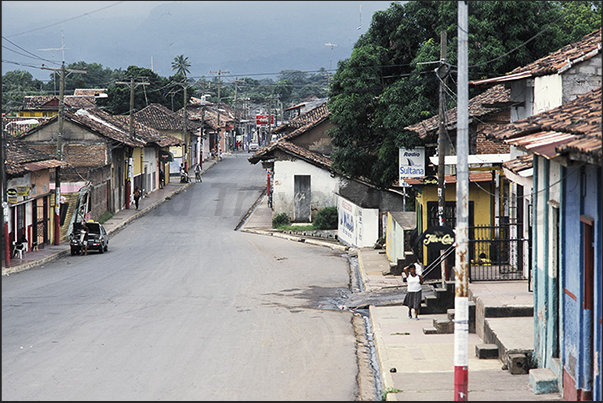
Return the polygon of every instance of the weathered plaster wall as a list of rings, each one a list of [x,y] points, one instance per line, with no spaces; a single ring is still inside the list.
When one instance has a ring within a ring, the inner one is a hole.
[[[292,215],[295,209],[294,204],[294,179],[295,175],[307,175],[311,176],[311,205],[313,217],[317,211],[326,207],[337,205],[336,193],[339,187],[339,179],[331,177],[329,172],[301,160],[292,160],[288,161],[276,160],[274,168],[273,209],[274,215],[284,212]]]
[[[576,64],[566,71],[562,73],[563,85],[562,98],[564,103],[574,100],[576,96],[584,94],[602,85],[601,79],[602,75],[602,59],[601,54],[599,54],[585,61]]]

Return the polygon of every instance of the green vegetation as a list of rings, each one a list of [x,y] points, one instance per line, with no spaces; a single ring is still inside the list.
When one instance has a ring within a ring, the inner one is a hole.
[[[434,71],[440,59],[440,32],[447,31],[447,62],[451,65],[446,106],[451,109],[456,103],[457,25],[457,1],[412,1],[392,3],[389,9],[374,13],[370,28],[357,41],[350,57],[340,62],[329,89],[329,108],[332,122],[336,127],[329,132],[335,149],[331,157],[334,168],[354,177],[363,177],[380,187],[387,188],[398,178],[398,149],[421,145],[415,134],[402,129],[438,114],[439,83]],[[501,76],[517,67],[526,65],[566,45],[576,41],[601,26],[601,1],[562,2],[558,1],[471,1],[469,5],[469,80]],[[478,95],[484,89],[470,87],[470,97]]]
[[[326,207],[317,213],[312,224],[304,225],[291,225],[290,216],[286,213],[281,213],[275,216],[272,221],[272,228],[282,230],[308,231],[317,230],[332,230],[338,228],[338,222],[337,207]]]
[[[98,220],[99,223],[103,224],[107,221],[112,218],[114,214],[112,212],[108,211],[107,211],[101,215]]]
[[[282,227],[287,226],[289,226],[291,222],[288,214],[283,212],[284,213],[280,213],[273,218],[272,223],[272,228],[278,229],[282,229]]]
[[[387,394],[390,393],[398,393],[403,391],[401,390],[393,387],[389,387],[391,388],[388,388],[382,392],[382,401],[386,401],[387,399]]]
[[[337,229],[338,225],[338,215],[336,207],[326,207],[319,211],[315,217],[313,223],[313,228],[320,230],[326,230]]]

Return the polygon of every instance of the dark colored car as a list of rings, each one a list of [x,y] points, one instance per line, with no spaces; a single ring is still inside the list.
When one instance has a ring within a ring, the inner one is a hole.
[[[88,247],[88,251],[92,250],[96,250],[101,253],[102,253],[108,250],[109,238],[107,232],[101,223],[89,221],[85,223],[88,228],[88,233],[84,242],[87,242]],[[70,235],[70,242],[71,254],[75,255],[79,253],[81,249],[80,236],[80,230],[82,226],[82,223],[74,223],[72,232]]]

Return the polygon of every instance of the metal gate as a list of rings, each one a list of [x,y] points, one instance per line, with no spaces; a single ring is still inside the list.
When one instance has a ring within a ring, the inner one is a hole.
[[[470,257],[469,264],[469,281],[523,280],[527,279],[530,269],[531,243],[529,238],[523,238],[523,225],[514,223],[507,223],[496,226],[477,226],[469,227],[469,239],[468,244]]]

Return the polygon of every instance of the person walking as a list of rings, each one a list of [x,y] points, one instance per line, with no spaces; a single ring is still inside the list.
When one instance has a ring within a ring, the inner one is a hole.
[[[416,265],[413,263],[404,268],[404,273],[406,274],[407,284],[407,292],[404,299],[403,304],[408,307],[408,315],[409,319],[412,319],[412,311],[414,308],[415,314],[415,319],[419,320],[419,314],[422,297],[422,289],[423,279],[422,274],[418,274]]]
[[[137,186],[134,191],[134,198],[136,210],[138,210],[139,206],[139,201],[141,197],[141,191]]]
[[[89,231],[86,222],[83,222],[81,227],[80,230],[80,255],[87,255],[88,245],[87,238]]]
[[[159,183],[160,189],[163,189],[165,185],[165,177],[164,170],[160,169],[159,172]]]
[[[201,175],[201,169],[199,165],[200,164],[196,164],[195,169],[195,176],[196,182],[202,182]]]

